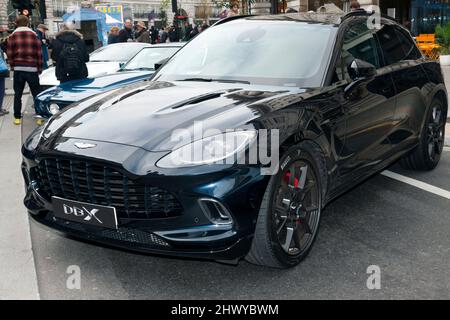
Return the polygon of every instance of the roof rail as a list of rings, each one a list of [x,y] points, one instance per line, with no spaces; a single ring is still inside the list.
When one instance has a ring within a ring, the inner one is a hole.
[[[347,13],[343,16],[341,20],[343,21],[349,18],[357,16],[370,16],[376,13],[376,11],[374,10],[369,11],[361,8],[362,9],[357,9],[353,11]],[[393,18],[385,14],[381,13],[380,12],[380,16],[386,19],[396,22],[395,18]]]
[[[214,23],[211,27],[225,23],[242,18],[254,16],[255,15],[236,15],[238,16],[233,16],[222,19]]]

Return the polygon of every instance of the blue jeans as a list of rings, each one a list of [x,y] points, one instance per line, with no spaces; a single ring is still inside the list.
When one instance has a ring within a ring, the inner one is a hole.
[[[3,104],[5,93],[5,78],[0,78],[0,110],[4,109],[3,108]]]

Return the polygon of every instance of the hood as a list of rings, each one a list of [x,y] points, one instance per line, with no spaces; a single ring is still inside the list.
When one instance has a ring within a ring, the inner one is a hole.
[[[122,71],[123,72],[117,72],[112,74],[99,76],[82,80],[75,81],[60,85],[63,90],[73,90],[96,89],[102,89],[106,90],[116,86],[124,85],[130,82],[134,82],[143,78],[148,77],[154,73],[153,71],[130,71],[126,72]]]
[[[185,82],[167,82],[155,81],[138,87],[134,84],[127,87],[104,93],[101,98],[93,98],[71,107],[52,118],[44,134],[47,139],[56,141],[63,141],[69,138],[109,142],[137,147],[150,151],[159,151],[170,150],[180,141],[172,141],[171,137],[174,129],[188,129],[192,134],[195,121],[201,121],[204,130],[211,128],[222,130],[240,128],[266,127],[263,122],[258,123],[253,122],[267,113],[292,104],[297,99],[301,101],[306,90],[281,87],[255,86],[241,84]],[[286,99],[279,99],[287,95],[291,96]]]
[[[81,39],[83,39],[83,35],[79,32],[76,30],[65,30],[61,31],[56,34],[56,38],[64,42],[69,43],[74,43]]]
[[[101,75],[112,73],[116,72],[120,67],[120,62],[88,62],[86,64],[88,69],[88,73],[89,77],[95,77]],[[40,77],[40,84],[43,86],[56,86],[60,84],[56,77],[55,72],[55,68],[51,67],[43,71]]]
[[[13,32],[13,34],[19,32],[30,32],[34,33],[36,32],[31,29],[32,28],[26,27],[17,27]]]
[[[80,80],[76,80],[64,83],[58,86],[47,90],[38,95],[37,100],[42,101],[63,102],[70,103],[79,101],[100,92],[109,90],[148,78],[154,73],[150,71],[130,71],[128,72],[119,72],[102,76]]]

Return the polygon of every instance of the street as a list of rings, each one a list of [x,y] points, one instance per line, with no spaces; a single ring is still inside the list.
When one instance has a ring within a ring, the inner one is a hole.
[[[30,220],[29,229],[33,260],[26,262],[35,268],[35,273],[37,292],[30,291],[30,295],[36,294],[41,299],[263,299],[450,299],[450,197],[450,148],[446,146],[440,165],[435,171],[425,173],[402,170],[396,164],[386,173],[375,176],[331,203],[324,211],[318,238],[308,258],[297,267],[289,270],[277,270],[254,266],[242,260],[236,267],[215,262],[172,258],[141,254],[101,246],[75,240],[45,229]],[[20,162],[4,164],[3,169],[13,168],[17,173],[17,182],[8,185],[6,196],[13,195],[19,200],[23,195],[23,187],[18,168]],[[367,285],[369,266],[376,266],[380,268],[381,288],[370,290]],[[68,289],[67,283],[71,266],[79,266],[81,274],[81,289]],[[20,129],[12,126],[12,114],[0,121],[0,136],[8,134],[20,134]],[[22,132],[22,139],[35,127],[29,99],[23,99],[28,102]],[[3,200],[0,206],[0,213],[26,217],[27,213],[21,202],[15,205],[13,213]],[[0,290],[0,298],[10,298],[10,292]],[[8,95],[6,107],[12,108],[12,97]],[[0,246],[19,245],[3,241]],[[16,146],[15,150],[17,159],[20,149]],[[25,279],[17,279],[17,285],[26,280]]]

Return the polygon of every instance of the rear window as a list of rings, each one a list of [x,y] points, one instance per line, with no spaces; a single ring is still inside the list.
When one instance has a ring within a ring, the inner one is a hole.
[[[421,57],[421,55],[411,38],[407,35],[400,29],[394,26],[390,25],[384,25],[381,30],[377,31],[377,36],[381,46],[386,64],[389,65],[405,60],[413,60],[417,59]]]
[[[99,49],[93,52],[90,56],[90,62],[109,62],[113,61],[126,62],[130,59],[143,48],[143,46],[131,44],[123,43],[125,44],[115,44],[106,46]]]

